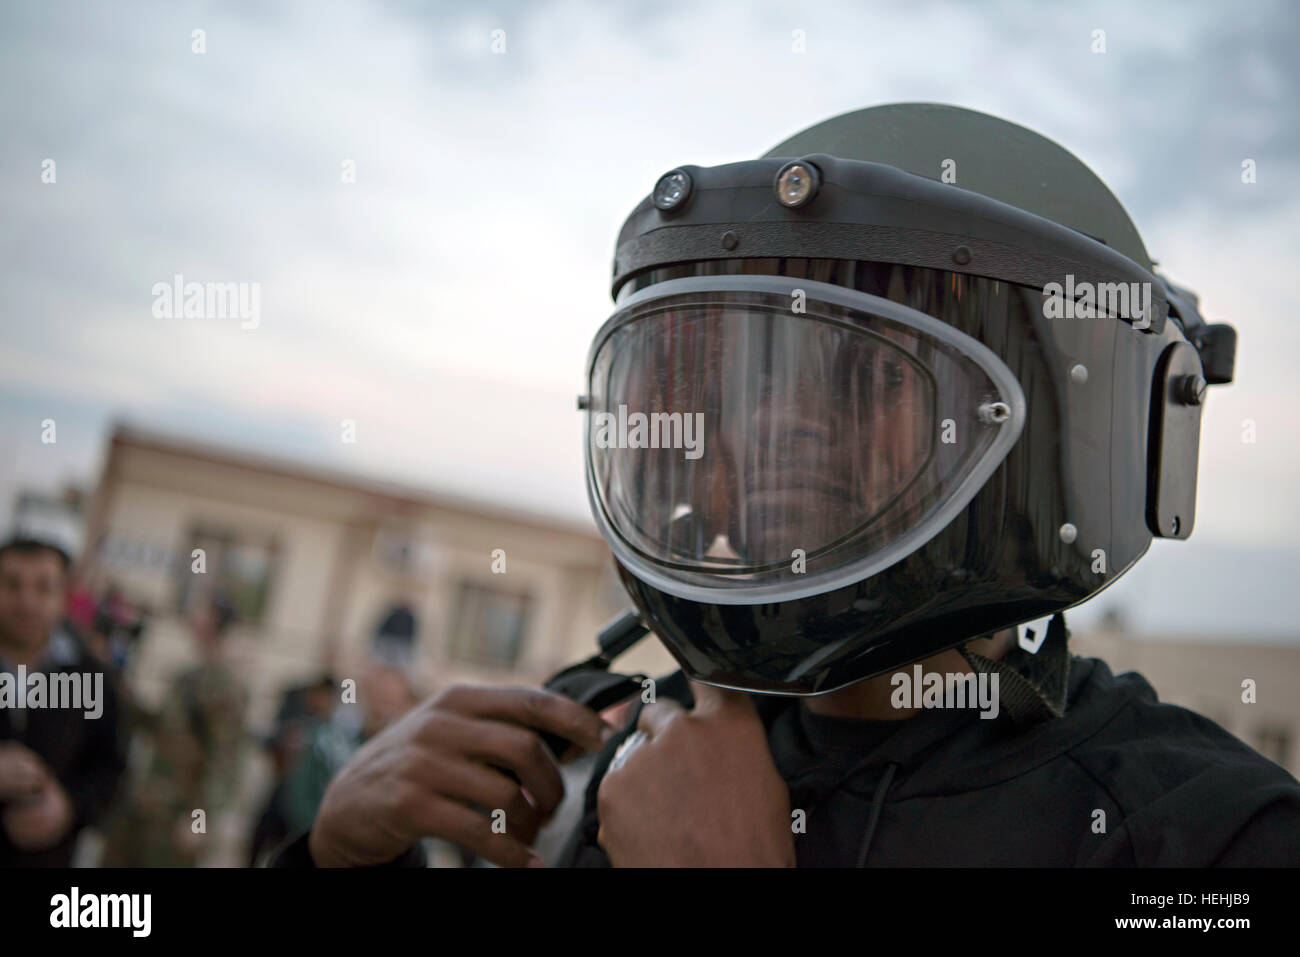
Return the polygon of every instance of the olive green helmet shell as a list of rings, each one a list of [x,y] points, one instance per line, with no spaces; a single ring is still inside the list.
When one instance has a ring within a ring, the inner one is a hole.
[[[768,151],[767,157],[798,157],[817,153],[884,164],[940,181],[946,167],[955,173],[955,185],[984,195],[1077,230],[1129,257],[1144,269],[1150,270],[1153,264],[1133,222],[1115,195],[1087,165],[1062,146],[1027,128],[984,113],[943,104],[907,103],[872,107],[836,116],[795,134]]]

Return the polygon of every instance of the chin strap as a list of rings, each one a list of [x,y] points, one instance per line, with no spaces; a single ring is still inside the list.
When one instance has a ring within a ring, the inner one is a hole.
[[[1068,632],[1061,612],[1051,618],[1044,641],[1036,653],[1028,653],[1017,642],[1002,659],[993,660],[971,651],[964,645],[958,649],[976,674],[998,674],[999,706],[1006,711],[1017,725],[1032,725],[1048,719],[1063,717],[1065,710],[1069,671]]]
[[[626,612],[598,634],[599,651],[593,656],[553,675],[543,684],[546,689],[566,696],[598,712],[641,692],[646,676],[639,674],[623,674],[608,671],[613,659],[641,641],[649,632],[636,612]],[[556,755],[562,754],[571,743],[557,734],[545,733],[541,737]]]
[[[1069,671],[1068,633],[1062,612],[1051,618],[1045,638],[1036,653],[1027,652],[1017,642],[1002,659],[995,660],[979,655],[964,645],[957,648],[975,674],[998,674],[999,705],[1019,725],[1031,725],[1052,718],[1062,717],[1065,711]],[[635,612],[627,612],[601,631],[598,640],[600,650],[597,654],[552,676],[544,686],[599,711],[640,691],[644,675],[625,675],[607,671],[613,659],[643,639],[649,632]],[[556,748],[563,748],[567,743],[558,739],[552,742]]]

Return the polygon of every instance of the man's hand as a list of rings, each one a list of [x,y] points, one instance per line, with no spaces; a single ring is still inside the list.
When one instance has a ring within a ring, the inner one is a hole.
[[[5,803],[0,813],[0,825],[14,846],[22,851],[40,851],[54,846],[64,838],[73,824],[75,815],[68,794],[39,755],[17,742],[2,742],[0,746],[0,797]]]
[[[0,801],[32,797],[38,794],[44,784],[47,774],[44,763],[40,757],[23,745],[14,741],[0,741]]]
[[[671,699],[644,706],[637,727],[649,737],[628,754],[623,765],[606,773],[598,790],[599,843],[615,866],[796,866],[788,790],[771,759],[764,727],[748,695],[692,683],[696,709],[688,712]]]
[[[188,814],[181,814],[174,819],[171,836],[173,848],[181,855],[187,857],[197,857],[203,845],[205,834],[195,832],[193,826],[193,818]]]
[[[365,744],[329,785],[309,838],[310,855],[318,866],[368,866],[394,860],[424,836],[442,838],[472,849],[488,861],[504,866],[541,865],[528,846],[563,798],[564,789],[557,762],[537,732],[558,733],[588,751],[597,751],[614,731],[593,711],[563,696],[537,689],[456,686],[430,699]],[[504,811],[505,833],[493,831],[493,811]]]

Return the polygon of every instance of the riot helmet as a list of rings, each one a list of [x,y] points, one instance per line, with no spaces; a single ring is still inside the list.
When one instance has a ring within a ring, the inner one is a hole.
[[[1079,158],[1035,132],[979,112],[933,104],[897,104],[845,114],[804,130],[756,160],[668,170],[630,215],[618,236],[611,287],[616,310],[597,332],[588,357],[585,394],[587,487],[593,513],[642,622],[659,636],[690,678],[726,687],[778,694],[822,694],[1086,600],[1133,566],[1155,537],[1185,539],[1193,528],[1200,418],[1206,387],[1231,381],[1235,332],[1200,319],[1196,296],[1159,276],[1135,227],[1115,196]]]

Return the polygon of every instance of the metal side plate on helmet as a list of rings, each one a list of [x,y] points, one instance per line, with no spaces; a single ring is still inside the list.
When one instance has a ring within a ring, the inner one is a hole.
[[[1194,524],[1201,418],[1207,382],[1202,373],[1202,364],[1194,346],[1184,341],[1169,345],[1158,366],[1152,395],[1149,461],[1148,524],[1153,534],[1161,537],[1183,539],[1189,538]]]

